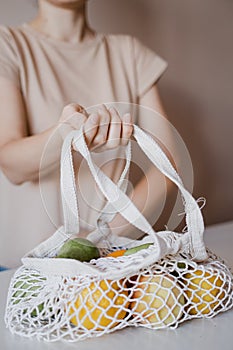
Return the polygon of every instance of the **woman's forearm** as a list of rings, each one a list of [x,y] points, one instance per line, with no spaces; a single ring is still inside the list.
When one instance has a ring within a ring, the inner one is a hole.
[[[16,140],[10,141],[1,148],[0,153],[0,166],[3,172],[13,184],[21,184],[27,181],[37,181],[39,177],[39,171],[43,172],[47,171],[58,162],[60,155],[62,143],[62,138],[56,130],[56,125],[39,134],[23,138]]]
[[[63,140],[70,131],[79,129],[83,125],[84,135],[88,146],[91,150],[97,149],[101,151],[105,149],[110,149],[126,144],[132,133],[131,116],[126,114],[121,118],[115,109],[109,110],[104,106],[98,112],[98,114],[92,114],[88,116],[81,111],[77,111],[79,105],[69,104],[63,110],[62,115],[57,124],[49,129],[39,134],[28,137],[13,138],[1,146],[0,151],[0,167],[10,181],[17,185],[27,181],[37,181],[39,177],[54,169],[58,164],[60,157]],[[113,180],[117,180],[119,176],[120,170],[125,161],[118,160],[114,160],[118,166],[111,166],[109,170]],[[77,153],[75,160],[75,169],[80,165],[81,156]],[[104,118],[107,113],[108,121]],[[104,128],[106,136],[102,133]],[[112,169],[116,169],[112,174]]]

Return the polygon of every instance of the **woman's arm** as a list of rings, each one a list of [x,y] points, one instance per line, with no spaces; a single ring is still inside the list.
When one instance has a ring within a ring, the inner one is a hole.
[[[39,171],[45,173],[58,164],[60,157],[62,144],[65,137],[71,130],[77,130],[84,124],[84,133],[88,146],[91,150],[96,148],[100,150],[117,147],[120,144],[124,144],[130,138],[132,131],[131,120],[127,114],[121,118],[115,109],[109,110],[104,106],[101,106],[96,114],[92,114],[88,116],[84,109],[78,104],[70,104],[64,107],[61,116],[55,125],[41,133],[32,136],[28,136],[26,112],[21,92],[15,84],[4,78],[0,78],[0,168],[12,183],[18,185],[28,181],[38,181],[39,177]],[[47,148],[46,157],[43,157],[42,168],[41,161],[45,147],[49,140],[49,148]]]
[[[152,225],[155,223],[156,216],[161,205],[165,200],[166,195],[168,195],[174,185],[166,178],[163,178],[153,164],[147,171],[137,184],[130,196],[135,205],[139,209]],[[150,118],[145,118],[145,113],[141,113],[141,116],[138,121],[138,125],[153,136],[158,135],[160,140],[162,140],[165,147],[164,149],[174,166],[178,159],[177,154],[175,154],[175,149],[169,125],[166,121],[166,116],[157,87],[155,84],[140,100],[140,105],[148,107],[162,115],[158,123],[158,117],[153,120]],[[138,230],[128,223],[121,215],[117,214],[110,224],[111,228],[115,234],[126,236],[132,238],[139,238],[142,234],[142,232]],[[170,153],[175,157],[175,162],[171,158]],[[172,151],[167,154],[166,149]]]
[[[48,140],[55,130],[57,126],[52,127],[39,134],[28,137],[26,113],[22,95],[18,87],[10,81],[4,78],[0,78],[0,163],[1,169],[11,182],[15,184],[20,184],[26,181],[34,181],[38,180],[41,158],[45,146]],[[62,144],[62,137],[56,132],[56,136],[52,138],[53,145],[51,145],[49,154],[46,158],[46,167],[50,167],[58,161]]]

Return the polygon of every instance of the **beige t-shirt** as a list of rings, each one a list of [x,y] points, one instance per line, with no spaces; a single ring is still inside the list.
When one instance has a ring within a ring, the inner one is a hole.
[[[167,66],[166,62],[151,50],[144,46],[136,39],[126,35],[109,35],[97,34],[94,39],[78,44],[69,43],[49,38],[33,29],[27,23],[17,28],[0,27],[0,75],[14,82],[21,90],[25,105],[28,123],[29,135],[37,134],[54,125],[58,120],[65,105],[72,102],[76,102],[88,108],[97,104],[115,102],[126,102],[125,106],[115,105],[122,113],[127,111],[127,103],[138,103],[141,97],[159,78],[165,70]],[[62,222],[59,187],[59,171],[55,170],[43,177],[40,183],[25,183],[19,186],[12,185],[0,171],[0,265],[15,267],[20,264],[20,258],[40,242],[50,236]],[[82,230],[88,232],[93,230],[100,211],[104,204],[104,199],[98,192],[85,163],[81,165],[79,175],[79,184],[80,190],[79,206]],[[102,162],[105,155],[95,155],[97,163]]]

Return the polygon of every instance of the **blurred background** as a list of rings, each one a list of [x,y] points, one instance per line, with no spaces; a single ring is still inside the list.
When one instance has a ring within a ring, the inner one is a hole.
[[[158,84],[162,98],[168,117],[182,137],[190,153],[194,170],[194,189],[193,193],[195,197],[204,196],[207,200],[207,204],[203,210],[206,224],[212,224],[233,219],[233,164],[232,160],[233,142],[233,9],[233,1],[228,0],[102,0],[90,0],[88,5],[89,21],[92,27],[101,32],[108,33],[124,33],[134,35],[168,61],[170,66]],[[0,24],[5,25],[17,25],[32,18],[36,12],[36,0],[0,0]]]

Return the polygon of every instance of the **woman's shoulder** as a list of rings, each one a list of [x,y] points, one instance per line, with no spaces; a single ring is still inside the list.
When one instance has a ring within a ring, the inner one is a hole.
[[[141,53],[139,52],[144,52],[148,50],[150,50],[140,39],[135,36],[127,34],[107,34],[103,36],[108,45],[113,47],[116,52],[116,50],[124,52],[125,53],[129,52],[133,55],[136,55]]]
[[[21,34],[21,27],[14,27],[2,25],[0,25],[0,47],[8,45],[9,46],[15,46],[17,43],[18,39]]]
[[[18,56],[17,33],[18,29],[17,28],[13,28],[8,26],[0,25],[0,54],[1,58],[3,56],[7,58],[12,59],[12,57],[14,57]]]
[[[132,60],[135,52],[135,43],[137,44],[138,39],[135,37],[131,35],[125,34],[105,34],[103,36],[105,44],[114,55],[119,56],[123,59],[125,59],[124,58],[128,60],[129,56]]]
[[[0,26],[0,38],[1,42],[8,42],[12,40],[11,28],[7,26],[1,25]]]
[[[134,41],[135,41],[135,37],[131,35],[125,34],[104,34],[103,36],[105,40],[109,43],[114,45],[118,45],[120,47],[124,47],[129,45],[133,45]]]
[[[7,40],[11,40],[16,35],[20,32],[21,28],[19,27],[15,27],[3,25],[0,24],[0,37],[3,39]]]

